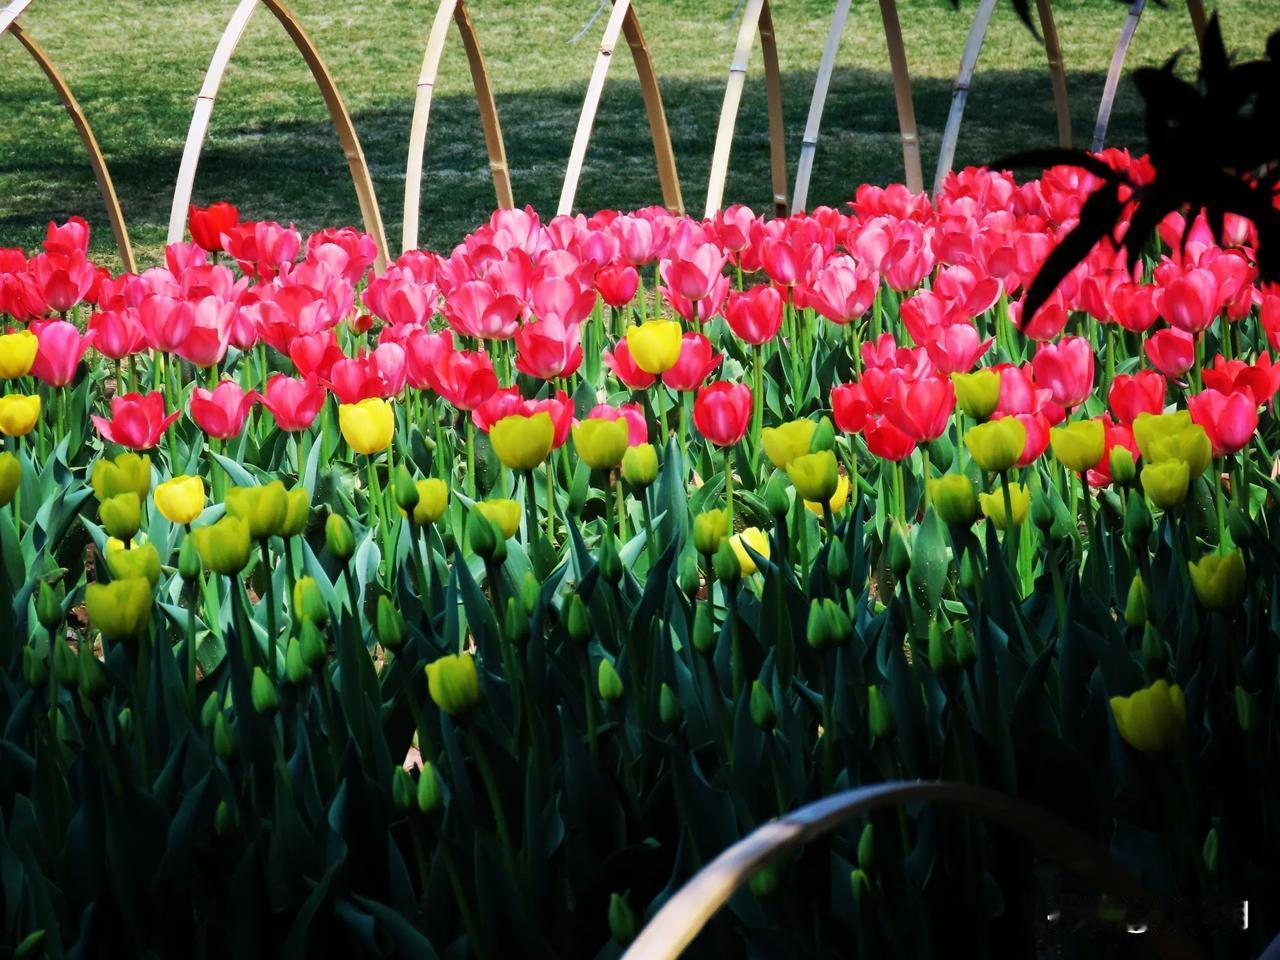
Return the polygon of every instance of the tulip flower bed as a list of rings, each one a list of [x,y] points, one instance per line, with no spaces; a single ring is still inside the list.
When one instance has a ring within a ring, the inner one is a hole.
[[[1108,242],[1092,252],[1034,317],[1021,316],[1023,292],[1097,181],[1079,169],[1055,168],[1029,183],[983,168],[954,173],[937,199],[864,185],[850,207],[766,222],[739,206],[706,223],[653,210],[541,221],[532,211],[500,211],[448,255],[411,251],[375,277],[373,241],[348,227],[303,237],[289,226],[243,222],[228,204],[191,210],[192,238],[142,275],[111,277],[86,260],[86,224],[51,225],[42,252],[0,251],[0,433],[0,645],[2,941],[50,955],[440,955],[611,956],[702,863],[771,818],[839,790],[883,780],[946,777],[1013,793],[1081,827],[1161,897],[1218,906],[1252,898],[1252,922],[1192,929],[1206,948],[1235,957],[1280,918],[1264,898],[1280,884],[1277,652],[1280,535],[1273,529],[1280,296],[1257,285],[1250,224],[1228,220],[1220,238],[1193,212],[1168,217],[1144,263],[1128,265]],[[948,810],[911,806],[852,825],[761,871],[692,947],[693,955],[928,956],[963,941],[973,955],[1015,956],[1067,936],[1104,952],[1129,943],[1120,913],[1089,909],[1084,930],[1046,927],[1043,918],[1077,889],[999,831]],[[1115,150],[1102,156],[1141,181],[1146,161]]]

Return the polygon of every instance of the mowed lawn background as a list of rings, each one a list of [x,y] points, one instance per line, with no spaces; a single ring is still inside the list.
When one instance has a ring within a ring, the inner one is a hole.
[[[175,177],[197,89],[235,0],[36,0],[20,22],[49,52],[75,90],[106,154],[142,265],[161,257]],[[344,158],[311,76],[272,14],[257,11],[221,88],[196,183],[195,201],[232,200],[247,217],[296,222],[301,229],[361,222]],[[553,214],[579,113],[605,21],[602,14],[578,42],[570,43],[597,5],[591,0],[473,0],[470,8],[495,87],[517,202]],[[292,0],[291,5],[324,54],[352,113],[374,178],[391,245],[398,251],[408,135],[416,80],[436,0]],[[0,37],[0,246],[38,244],[45,221],[81,212],[95,226],[94,251],[106,264],[117,265],[96,184],[71,124],[39,70],[13,38]],[[735,0],[635,0],[659,76],[688,209],[701,213],[718,115],[738,27]],[[901,148],[879,8],[872,0],[857,0],[847,23],[818,146],[809,204],[844,202],[861,181],[888,183],[902,178]],[[1001,0],[978,66],[959,142],[957,165],[985,162],[1011,150],[1055,143],[1055,123],[1044,51]],[[494,195],[462,45],[455,31],[449,37],[433,103],[423,182],[423,243],[446,250],[492,210]],[[601,104],[577,200],[579,209],[632,208],[661,200],[646,119],[628,48],[620,42]],[[926,183],[930,184],[956,71],[976,4],[965,0],[958,11],[942,0],[899,0],[922,143]],[[1106,69],[1128,5],[1109,0],[1055,0],[1077,144],[1089,144]],[[834,0],[775,0],[791,178]],[[770,201],[767,128],[760,52],[757,42],[738,122],[726,197],[765,211]],[[1126,66],[1157,65],[1181,49],[1187,69],[1197,62],[1187,8],[1173,0],[1166,9],[1148,3]],[[1224,0],[1219,6],[1228,47],[1239,57],[1260,57],[1267,34],[1280,27],[1280,0]],[[1125,80],[1112,118],[1109,143],[1142,148],[1142,109],[1135,87]]]

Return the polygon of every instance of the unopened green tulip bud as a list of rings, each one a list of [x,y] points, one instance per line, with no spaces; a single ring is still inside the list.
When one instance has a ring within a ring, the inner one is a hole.
[[[238,741],[234,731],[225,713],[220,710],[215,717],[213,739],[215,752],[217,756],[225,761],[234,757],[238,749]]]
[[[975,484],[970,479],[962,474],[949,474],[927,481],[930,498],[939,519],[949,525],[962,527],[971,525],[980,514]]]
[[[889,568],[896,579],[901,580],[906,574],[909,569],[911,560],[905,529],[899,520],[895,519],[890,522],[888,533],[887,557]]]
[[[850,575],[850,563],[847,549],[842,541],[837,537],[829,541],[827,556],[827,573],[831,580],[838,584],[844,583]]]
[[[477,510],[468,512],[466,523],[466,536],[471,549],[475,554],[488,560],[493,557],[500,534],[495,525],[484,514]]]
[[[683,718],[683,709],[674,691],[665,682],[660,686],[659,707],[659,715],[662,723],[669,729],[673,730],[678,728]]]
[[[37,690],[43,689],[48,679],[48,671],[44,657],[38,654],[36,650],[29,646],[23,646],[23,677],[30,688]]]
[[[820,417],[809,443],[809,452],[814,453],[825,451],[829,452],[834,450],[836,432],[831,418],[825,415]]]
[[[585,603],[579,593],[572,593],[567,600],[567,609],[564,614],[566,630],[573,641],[580,643],[584,642],[591,636],[592,630],[590,615]]]
[[[261,666],[255,666],[251,682],[251,701],[255,711],[261,714],[268,715],[274,714],[279,709],[279,700],[277,691],[271,680]]]
[[[303,658],[301,645],[296,637],[291,637],[286,647],[285,665],[286,669],[286,676],[290,683],[296,686],[302,685],[308,678],[310,671]]]
[[[694,554],[686,551],[681,554],[677,561],[677,583],[682,592],[689,597],[695,596],[701,588],[702,580],[697,561]]]
[[[729,534],[727,513],[719,508],[699,513],[693,520],[693,541],[698,552],[705,556],[711,556],[715,554],[721,542]]]
[[[710,655],[714,650],[716,643],[716,634],[709,602],[696,604],[693,625],[693,642],[695,650],[705,655]]]
[[[1125,523],[1125,538],[1132,545],[1139,547],[1144,547],[1153,529],[1153,522],[1151,513],[1143,497],[1135,496],[1129,496],[1126,510]]]
[[[873,739],[882,739],[892,734],[894,727],[894,723],[891,711],[887,700],[876,685],[871,685],[867,688],[869,729]]]
[[[956,660],[950,637],[936,618],[930,621],[928,631],[928,654],[930,667],[937,674],[947,673],[956,667]]]
[[[1258,729],[1262,721],[1261,709],[1256,696],[1237,684],[1234,693],[1238,723],[1242,732],[1251,733]]]
[[[871,892],[871,884],[868,873],[860,868],[855,868],[851,873],[851,884],[853,895],[855,902],[862,902]]]
[[[541,585],[536,576],[530,571],[526,571],[520,585],[520,597],[523,610],[527,617],[531,617],[537,609],[541,598]]]
[[[638,490],[643,490],[656,480],[658,472],[658,460],[656,450],[652,444],[644,443],[628,447],[621,460],[621,469],[623,478],[627,484]]]
[[[749,887],[754,896],[760,899],[768,899],[776,893],[780,885],[780,876],[777,868],[771,864],[765,864],[749,877]]]
[[[201,724],[206,729],[212,729],[215,723],[221,707],[219,695],[218,691],[214,691],[209,694],[201,708]]]
[[[305,532],[310,516],[311,501],[309,493],[304,486],[299,485],[288,492],[286,496],[286,508],[285,517],[277,533],[284,538],[299,536]]]
[[[597,687],[600,698],[607,702],[615,702],[621,699],[624,693],[624,687],[623,682],[609,658],[602,658],[599,664],[597,679]]]
[[[1133,576],[1127,596],[1124,617],[1126,624],[1133,629],[1140,629],[1148,622],[1152,599],[1141,574]]]
[[[111,497],[99,504],[99,516],[103,526],[109,536],[125,542],[131,541],[138,531],[140,524],[140,501],[137,494],[131,491]]]
[[[249,562],[251,546],[249,527],[244,521],[234,517],[223,517],[214,524],[196,529],[191,533],[205,567],[213,573],[231,577],[238,575]]]
[[[125,706],[116,714],[116,721],[121,733],[125,739],[131,738],[133,726],[133,714],[132,710],[129,706]]]
[[[1128,486],[1133,483],[1137,473],[1134,457],[1131,451],[1125,447],[1116,444],[1111,450],[1108,461],[1113,484],[1123,487]]]
[[[308,620],[303,622],[300,634],[300,645],[302,659],[309,669],[314,669],[324,662],[327,657],[327,645],[321,628],[312,621]]]
[[[433,763],[425,762],[420,770],[416,793],[416,800],[419,811],[424,815],[429,816],[442,808],[444,801],[444,789],[443,784]]]
[[[806,626],[806,641],[811,648],[817,650],[823,649],[831,640],[830,624],[821,601],[815,598],[811,601]]]
[[[64,638],[60,634],[53,637],[52,644],[52,664],[54,676],[60,685],[67,687],[78,682],[79,667],[76,655]]]
[[[413,477],[405,465],[401,462],[395,470],[392,483],[394,498],[399,509],[412,516],[420,499],[420,494]]]
[[[967,624],[958,621],[952,625],[952,647],[957,664],[962,667],[970,665],[976,660],[976,650],[975,641],[972,631]]]
[[[1252,521],[1239,508],[1234,502],[1227,507],[1226,517],[1228,530],[1234,543],[1238,545],[1247,545],[1252,541],[1254,529]]]
[[[1211,828],[1207,833],[1202,848],[1202,858],[1207,872],[1211,875],[1216,875],[1218,869],[1219,855],[1219,836],[1216,828]]]
[[[375,628],[379,643],[386,649],[396,653],[402,648],[408,635],[408,628],[404,618],[388,595],[382,593],[377,600],[375,619]]]
[[[598,549],[597,560],[601,575],[609,582],[613,584],[620,582],[623,572],[622,562],[612,535],[606,533]]]
[[[787,476],[784,471],[776,470],[771,475],[765,486],[764,495],[765,507],[774,518],[780,521],[788,515],[791,505],[791,500],[788,490],[789,485]]]
[[[1143,628],[1143,635],[1141,645],[1141,652],[1144,663],[1149,671],[1155,676],[1163,673],[1167,664],[1168,656],[1167,646],[1159,631],[1153,623],[1147,622]]]
[[[414,786],[407,770],[402,766],[397,766],[393,772],[391,790],[393,805],[396,810],[403,813],[411,809],[414,803]]]
[[[758,728],[766,732],[772,731],[776,725],[777,719],[776,712],[773,701],[767,689],[759,680],[755,680],[752,685],[750,693],[749,708],[752,721]]]
[[[200,576],[203,566],[195,540],[192,536],[185,537],[179,550],[179,557],[178,568],[180,577],[188,584],[195,582]]]
[[[293,609],[295,617],[299,623],[310,621],[322,628],[329,622],[329,610],[317,581],[312,577],[301,577],[295,582],[293,593]]]
[[[282,529],[288,514],[288,499],[283,483],[277,480],[264,485],[254,486],[238,486],[228,489],[225,498],[227,515],[243,520],[248,526],[250,538],[254,540],[262,540],[278,534]]]
[[[1041,531],[1048,535],[1053,527],[1057,518],[1052,501],[1057,497],[1056,489],[1051,487],[1048,491],[1042,489],[1038,491],[1038,495],[1032,498],[1030,513],[1033,524]]]
[[[712,561],[713,572],[717,578],[727,585],[735,584],[739,579],[742,573],[742,567],[730,541],[727,537],[721,541]]]
[[[11,452],[0,453],[0,509],[8,506],[12,501],[21,484],[22,474],[22,468],[21,461]]]
[[[965,552],[959,566],[959,577],[961,586],[967,591],[974,592],[985,582],[985,573],[975,554],[975,551],[970,550]]]
[[[235,818],[230,808],[224,800],[219,803],[215,811],[214,825],[217,836],[224,840],[233,836],[235,831]]]
[[[41,580],[38,593],[36,607],[38,620],[42,627],[52,635],[63,622],[63,603],[65,599],[65,588],[61,580],[54,584]]]
[[[464,653],[445,655],[426,665],[429,695],[438,708],[451,716],[465,716],[479,704],[481,697],[478,673],[472,653]]]
[[[514,597],[508,597],[504,621],[504,632],[508,640],[518,646],[522,646],[529,636],[529,617]]]
[[[823,611],[828,624],[830,642],[836,646],[841,646],[848,642],[853,636],[853,624],[845,610],[838,602],[831,598],[826,598],[823,602]]]
[[[96,702],[105,694],[109,686],[107,674],[102,664],[92,652],[90,644],[82,642],[79,647],[77,680],[80,694],[88,700]]]
[[[340,514],[331,513],[326,520],[325,529],[326,548],[335,559],[344,562],[350,559],[354,552],[355,546],[354,536],[348,523]]]
[[[635,917],[624,896],[618,893],[612,893],[608,909],[608,922],[611,935],[616,944],[623,947],[634,939],[636,930]]]
[[[875,832],[873,826],[869,821],[864,827],[859,839],[857,847],[857,865],[868,872],[873,868],[875,861]]]

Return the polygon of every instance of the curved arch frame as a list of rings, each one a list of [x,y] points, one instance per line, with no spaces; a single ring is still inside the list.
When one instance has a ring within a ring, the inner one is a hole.
[[[42,47],[15,21],[34,0],[15,0],[0,12],[0,35],[8,32],[25,48],[47,78],[70,117],[86,152],[105,206],[106,213],[123,267],[128,272],[136,272],[136,263],[116,190],[103,154],[86,116],[66,81]]]
[[[503,136],[485,60],[464,0],[441,0],[429,36],[417,82],[408,153],[402,226],[402,251],[417,249],[419,242],[421,183],[431,103],[451,19],[455,23],[466,51],[473,86],[482,122],[497,205],[501,209],[511,209],[514,205],[510,176]]]
[[[895,0],[878,0],[890,59],[903,153],[905,183],[912,192],[923,191],[923,177],[919,141],[906,54]],[[831,78],[852,0],[838,0],[831,22],[817,76],[800,150],[791,207],[800,212],[806,208],[814,158],[823,114],[828,97]]]
[[[783,118],[782,91],[775,32],[768,0],[748,0],[743,14],[725,93],[712,158],[704,216],[711,218],[721,209],[737,116],[741,101],[754,34],[759,33],[764,63],[770,141],[771,181],[775,216],[786,216],[788,211],[786,151]]]
[[[1133,0],[1116,44],[1105,81],[1094,130],[1091,148],[1095,153],[1104,149],[1107,131],[1127,54],[1145,7],[1146,0]],[[1207,20],[1203,0],[1187,0],[1187,6],[1198,47],[1202,46]]]
[[[1077,829],[1014,797],[957,782],[888,782],[849,791],[816,802],[766,824],[718,855],[665,903],[629,947],[622,960],[675,960],[716,912],[755,871],[784,850],[804,844],[854,818],[879,809],[914,802],[928,802],[963,809],[1006,827],[1032,843],[1041,853],[1093,883],[1101,891],[1141,910],[1151,925],[1144,939],[1159,956],[1172,960],[1191,960],[1200,956],[1194,944],[1172,926],[1159,923],[1161,913],[1156,902],[1126,869],[1112,860],[1105,851]]]
[[[943,135],[933,189],[935,195],[940,191],[946,176],[953,168],[956,146],[968,94],[984,40],[988,31],[997,0],[981,0],[973,21],[962,55],[961,63],[953,91],[952,100]],[[1071,121],[1064,62],[1050,0],[1036,0],[1037,14],[1043,34],[1055,105],[1059,145],[1065,147],[1071,146]]]
[[[240,0],[217,45],[198,95],[182,156],[170,215],[167,243],[181,242],[185,234],[188,211],[200,156],[218,92],[229,62],[259,2],[275,16],[306,63],[321,93],[342,145],[359,203],[365,231],[373,237],[378,249],[374,272],[385,270],[388,257],[387,240],[371,177],[351,117],[325,61],[297,18],[281,0]]]
[[[620,31],[625,36],[636,68],[648,118],[664,205],[673,213],[684,214],[684,205],[669,128],[653,62],[631,0],[613,0],[613,7],[603,35],[576,130],[557,209],[558,214],[572,213],[599,102]]]

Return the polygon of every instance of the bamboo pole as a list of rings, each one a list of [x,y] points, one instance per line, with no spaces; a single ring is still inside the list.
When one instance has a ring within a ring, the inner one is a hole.
[[[852,0],[838,0],[833,14],[816,76],[815,83],[798,159],[796,178],[793,193],[793,206],[797,212],[807,209],[807,198],[819,131],[841,38],[845,27]]]
[[[402,250],[406,251],[418,248],[422,173],[431,102],[451,19],[457,25],[468,59],[469,68],[483,127],[498,208],[510,209],[514,204],[504,142],[486,64],[464,0],[442,0],[437,10],[424,55],[416,88],[408,151],[402,225]]]
[[[806,806],[762,826],[720,854],[663,904],[655,916],[633,941],[622,960],[675,960],[721,906],[761,867],[786,850],[802,845],[856,818],[880,809],[912,803],[931,803],[969,811],[1030,841],[1039,853],[1092,883],[1100,892],[1138,910],[1148,926],[1143,940],[1158,956],[1172,960],[1193,960],[1201,955],[1190,939],[1164,918],[1158,903],[1129,871],[1110,857],[1106,850],[1076,828],[1012,796],[959,782],[887,782],[844,792]]]
[[[320,91],[339,137],[357,195],[365,230],[375,241],[378,251],[374,266],[376,273],[386,268],[388,245],[372,181],[353,122],[326,63],[296,17],[281,0],[261,0],[280,23],[305,61]],[[229,62],[259,1],[240,0],[219,41],[197,98],[182,157],[170,215],[168,242],[180,242],[184,236],[188,209],[193,191],[195,176],[216,97]]]
[[[9,32],[28,52],[45,75],[71,119],[89,159],[104,205],[119,257],[126,272],[136,272],[136,263],[118,197],[104,156],[81,106],[64,78],[40,45],[17,24],[16,18],[32,0],[20,0],[0,13],[0,33]]]
[[[943,183],[953,165],[957,140],[969,89],[977,62],[997,0],[980,0],[962,55],[961,64],[953,91],[952,100],[942,139],[939,158],[935,174],[933,191],[935,195],[941,191]]]
[[[1037,12],[1044,40],[1054,98],[1058,129],[1059,147],[1070,148],[1072,139],[1071,120],[1064,63],[1055,19],[1052,11],[1051,0],[1037,0]]]
[[[1104,148],[1107,130],[1127,53],[1141,18],[1147,0],[1133,0],[1112,56],[1107,74],[1096,120],[1091,149],[1096,153]]]
[[[920,146],[907,59],[895,0],[880,0],[880,7],[891,64],[903,152],[906,185],[911,192],[918,193],[924,189]]]
[[[781,84],[777,58],[776,42],[767,0],[747,0],[739,30],[716,135],[709,178],[705,212],[707,218],[713,217],[722,204],[736,120],[741,101],[754,34],[759,30],[765,66],[770,131],[771,175],[775,212],[785,216],[787,208],[786,183],[785,135],[782,122]]]
[[[1187,5],[1198,47],[1202,47],[1207,23],[1207,17],[1203,0],[1187,0]]]

